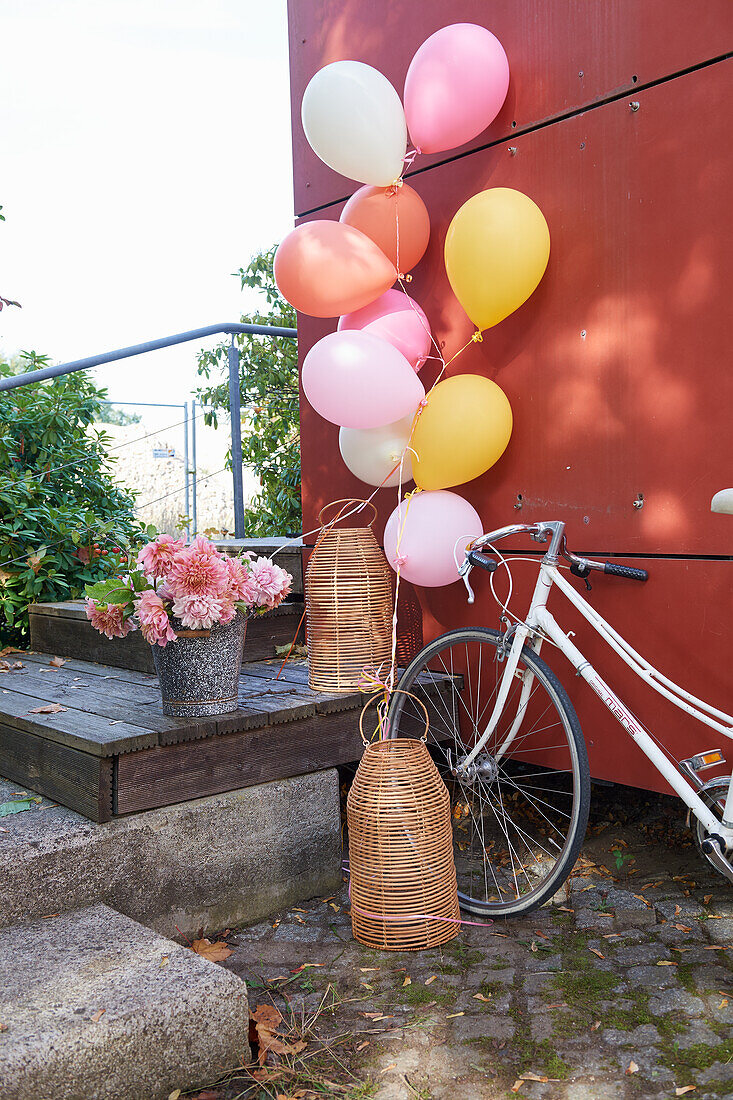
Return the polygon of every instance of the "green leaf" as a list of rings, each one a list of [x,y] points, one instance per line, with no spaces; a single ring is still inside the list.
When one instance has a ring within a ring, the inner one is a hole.
[[[33,808],[34,800],[33,799],[11,800],[0,803],[0,817],[3,817],[18,813]]]

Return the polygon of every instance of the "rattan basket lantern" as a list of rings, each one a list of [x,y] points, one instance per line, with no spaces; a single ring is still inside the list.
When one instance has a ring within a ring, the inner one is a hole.
[[[347,799],[352,929],[355,938],[369,947],[386,950],[415,950],[433,947],[453,939],[460,932],[459,911],[448,792],[423,742],[412,738],[377,741],[367,746]]]
[[[365,667],[370,666],[388,671],[391,655],[393,604],[391,574],[386,559],[371,530],[371,525],[376,517],[376,509],[370,504],[375,515],[366,527],[323,526],[307,567],[305,578],[305,593],[310,688],[331,692],[350,692],[357,689]],[[363,504],[367,502],[347,500],[332,502],[336,504]],[[318,520],[324,525],[324,508]]]

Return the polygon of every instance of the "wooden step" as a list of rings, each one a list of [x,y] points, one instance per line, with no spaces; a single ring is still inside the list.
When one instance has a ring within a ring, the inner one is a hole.
[[[151,648],[138,630],[122,638],[108,639],[93,628],[86,615],[84,602],[80,600],[55,603],[32,604],[29,608],[30,634],[31,649],[86,661],[99,662],[115,667],[153,674],[154,670]],[[257,661],[275,657],[275,646],[289,645],[295,638],[304,605],[299,601],[281,603],[274,611],[248,619],[244,655],[244,661]],[[298,636],[299,643],[306,640],[302,624]]]
[[[61,668],[50,665],[51,653],[20,654],[21,668],[4,672],[0,697],[0,757],[3,774],[96,821],[325,769],[359,760],[363,750],[358,719],[368,696],[359,691],[332,694],[310,690],[306,660],[295,659],[281,667],[281,659],[244,664],[240,680],[238,709],[232,713],[203,718],[172,718],[162,715],[157,677],[143,672],[68,658]],[[441,692],[451,684],[451,678],[430,674],[429,691]],[[417,723],[404,731],[418,736],[423,732]],[[38,714],[38,710],[55,703],[60,709]]]

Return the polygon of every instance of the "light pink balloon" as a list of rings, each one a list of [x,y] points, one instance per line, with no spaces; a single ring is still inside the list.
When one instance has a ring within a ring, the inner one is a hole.
[[[459,578],[457,560],[459,565],[463,562],[465,546],[483,533],[481,519],[470,503],[456,493],[442,490],[421,492],[401,502],[388,519],[384,534],[385,556],[394,570],[399,563],[402,577],[414,584],[427,587],[436,587],[450,584]]]
[[[338,330],[361,330],[386,340],[404,355],[415,371],[419,371],[429,354],[431,341],[429,322],[422,308],[401,290],[390,289],[369,305],[341,317],[338,323]]]
[[[404,98],[405,113],[412,142],[422,153],[433,153],[455,148],[471,140],[489,126],[503,105],[509,85],[509,64],[504,50],[498,39],[484,27],[469,23],[457,23],[443,28],[432,35],[419,47],[410,64],[405,81]]]
[[[355,330],[344,330],[329,334],[316,343],[308,353],[303,364],[302,383],[307,398],[317,412],[332,423],[349,428],[373,428],[392,423],[415,412],[426,392],[404,355],[385,340],[366,332]]]

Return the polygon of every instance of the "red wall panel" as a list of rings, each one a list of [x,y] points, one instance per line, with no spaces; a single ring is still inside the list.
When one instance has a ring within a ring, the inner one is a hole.
[[[524,306],[463,353],[447,371],[483,373],[497,381],[509,396],[515,415],[515,431],[505,456],[487,474],[462,488],[489,527],[505,523],[522,495],[521,519],[563,518],[579,548],[620,553],[729,554],[733,535],[709,510],[710,498],[733,474],[733,372],[725,367],[730,357],[727,319],[733,260],[729,231],[728,148],[721,123],[718,139],[699,123],[711,101],[733,94],[733,62],[728,60],[639,94],[637,112],[622,100],[515,139],[516,156],[504,144],[431,170],[415,182],[431,213],[432,235],[428,253],[416,270],[410,292],[423,306],[447,357],[467,342],[473,327],[449,288],[442,258],[444,234],[456,209],[471,195],[489,186],[513,186],[530,195],[543,208],[552,236],[551,264],[539,288]],[[303,404],[306,526],[324,501],[365,489],[345,469],[338,453],[338,431]],[[299,331],[304,349],[336,324],[302,318]],[[394,505],[393,491],[380,491],[386,516]],[[645,496],[642,509],[633,508],[638,492]],[[429,363],[420,374],[428,382],[433,368]]]
[[[506,45],[512,69],[512,100],[491,133],[508,140],[422,170],[410,179],[430,210],[432,234],[428,253],[415,270],[410,292],[425,310],[447,358],[466,342],[473,328],[450,290],[443,265],[443,240],[452,215],[469,196],[488,186],[513,186],[529,194],[546,213],[553,243],[548,272],[530,301],[457,359],[448,373],[475,372],[494,378],[507,392],[516,415],[509,451],[490,472],[457,491],[472,501],[488,529],[518,520],[564,519],[571,547],[578,552],[638,556],[653,576],[646,586],[600,578],[591,598],[605,616],[663,671],[722,708],[731,710],[729,626],[733,599],[733,520],[708,512],[712,492],[733,483],[733,444],[729,424],[733,407],[728,328],[731,263],[728,118],[733,70],[730,59],[702,64],[725,53],[731,39],[733,5],[712,3],[697,8],[678,2],[474,2],[451,4],[449,20],[472,19],[492,28]],[[299,96],[313,72],[325,62],[351,56],[377,65],[400,87],[414,48],[448,20],[445,3],[324,3],[291,3],[296,210],[333,203],[314,216],[338,218],[341,198],[356,188],[318,164],[299,129]],[[320,506],[335,498],[372,492],[348,473],[338,452],[338,430],[301,402],[304,530],[312,528]],[[574,698],[586,731],[594,775],[660,789],[658,777],[589,690],[559,669]],[[642,687],[610,652],[597,662],[621,695],[679,752],[710,747],[717,739]],[[466,606],[461,585],[420,592],[426,638],[461,623],[497,624],[499,614],[490,599]],[[300,356],[337,322],[299,317]],[[599,644],[582,624],[578,630],[581,648],[595,662]],[[394,491],[381,490],[377,498],[382,526],[396,502]],[[519,608],[528,601],[522,575],[533,566],[518,564]],[[576,630],[570,606],[562,606],[562,622]],[[642,509],[632,506],[639,492],[645,495]],[[549,124],[521,134],[538,119]],[[430,364],[420,374],[429,386]]]
[[[733,11],[729,0],[708,0],[695,6],[685,0],[450,0],[289,0],[289,12],[295,192],[295,211],[300,214],[351,195],[355,184],[325,167],[307,145],[299,119],[302,93],[316,69],[341,58],[363,61],[382,70],[402,96],[407,67],[417,48],[430,34],[450,22],[476,22],[489,28],[501,40],[510,61],[511,81],[507,101],[491,128],[457,151],[464,152],[569,111],[662,78],[725,53],[733,47]],[[455,155],[453,151],[417,159],[416,170]]]

